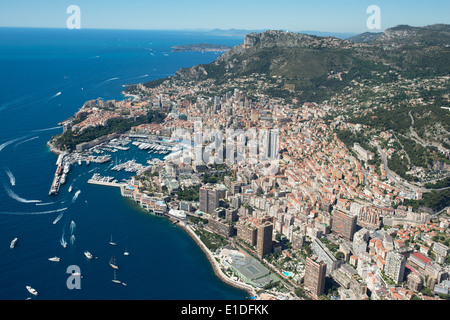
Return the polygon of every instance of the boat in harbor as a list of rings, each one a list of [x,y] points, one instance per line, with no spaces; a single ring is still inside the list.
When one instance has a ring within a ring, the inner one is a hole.
[[[116,244],[117,243],[113,242],[113,239],[111,234],[111,239],[109,243],[111,245],[115,246]]]
[[[113,256],[110,261],[109,263],[112,268],[117,270],[118,268],[118,266],[116,264],[114,256]]]
[[[93,258],[92,254],[88,251],[85,251],[84,254],[86,257],[86,258],[91,259]]]
[[[26,289],[32,294],[36,296],[38,295],[38,293],[35,289],[30,286],[26,286]]]
[[[56,256],[51,258],[50,258],[47,260],[54,262],[59,262],[60,260],[60,258]]]
[[[15,246],[18,240],[18,238],[14,238],[11,242],[10,244],[10,248],[13,249]]]
[[[70,169],[70,162],[66,162],[64,166],[63,173],[67,173],[65,174],[69,173]]]

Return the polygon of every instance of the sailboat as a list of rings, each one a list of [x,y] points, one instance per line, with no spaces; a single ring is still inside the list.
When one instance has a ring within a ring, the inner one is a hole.
[[[115,263],[115,259],[114,256],[113,256],[110,261],[109,263],[112,268],[117,269],[118,269],[118,267]]]
[[[116,278],[116,272],[114,269],[114,280],[113,278],[112,282],[119,284],[122,282],[118,280]]]
[[[117,243],[113,242],[112,235],[111,236],[111,242],[110,240],[109,244],[115,246],[116,244]]]

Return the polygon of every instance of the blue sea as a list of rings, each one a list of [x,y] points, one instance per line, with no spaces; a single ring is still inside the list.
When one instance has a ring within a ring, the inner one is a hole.
[[[63,132],[57,123],[70,117],[88,100],[97,98],[122,100],[123,85],[144,82],[172,75],[180,68],[214,61],[220,55],[209,52],[172,52],[171,47],[175,45],[201,43],[236,45],[243,42],[243,38],[187,34],[167,31],[95,30],[0,28],[0,265],[0,300],[21,300],[30,298],[38,300],[112,300],[116,299],[151,300],[240,300],[246,298],[247,293],[224,284],[215,275],[205,255],[184,231],[164,218],[148,214],[131,201],[121,197],[119,189],[87,184],[87,180],[95,173],[126,178],[131,174],[110,172],[112,162],[135,159],[143,164],[153,156],[132,149],[115,153],[110,163],[73,166],[67,182],[56,196],[48,195],[56,167],[57,156],[50,152],[46,144],[51,136]],[[77,265],[82,275],[79,289],[69,289],[67,267]],[[113,256],[119,268],[115,275],[108,263]],[[30,285],[40,293],[33,297],[25,287]],[[95,258],[89,261],[82,253],[89,250]],[[18,241],[14,249],[10,249],[10,241],[17,237]],[[128,285],[124,286],[111,282],[114,277]],[[61,257],[61,262],[52,262],[47,259],[56,256]],[[59,243],[63,237],[67,243],[66,249]],[[107,244],[112,239],[117,245]],[[61,213],[60,221],[53,223]],[[74,191],[67,192],[71,184]]]

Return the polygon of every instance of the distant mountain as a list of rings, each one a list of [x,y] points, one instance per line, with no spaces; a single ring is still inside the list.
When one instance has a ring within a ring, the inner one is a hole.
[[[259,73],[282,78],[285,86],[291,93],[300,95],[303,101],[319,101],[327,98],[331,94],[344,87],[354,79],[372,77],[372,72],[395,70],[406,77],[444,75],[450,74],[450,25],[439,24],[425,27],[413,27],[401,25],[387,30],[380,34],[368,34],[358,35],[360,41],[340,39],[333,37],[324,37],[284,31],[267,31],[260,33],[250,33],[245,36],[244,43],[234,47],[212,63],[179,70],[173,78],[186,81],[213,79],[218,82],[225,82],[229,78]]]
[[[383,35],[383,32],[376,33],[367,32],[360,34],[346,39],[348,40],[357,43],[367,43],[371,42],[376,39],[377,39]]]
[[[450,25],[446,24],[437,24],[423,27],[414,27],[406,25],[401,25],[388,29],[378,38],[373,42],[384,43],[392,43],[404,45],[432,46],[441,45],[450,45]]]

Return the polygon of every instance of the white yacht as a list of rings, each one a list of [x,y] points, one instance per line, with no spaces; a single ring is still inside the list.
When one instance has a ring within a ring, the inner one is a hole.
[[[50,258],[47,260],[54,262],[59,262],[60,260],[60,258],[56,256],[51,258]]]
[[[72,192],[72,186],[70,186],[68,190],[69,193]]]
[[[36,296],[38,295],[38,293],[35,289],[30,286],[26,286],[26,289],[32,294]]]
[[[11,249],[14,248],[18,240],[18,238],[14,238],[11,242],[10,247]]]
[[[89,251],[85,251],[84,254],[88,259],[92,259],[93,257],[91,253]]]

